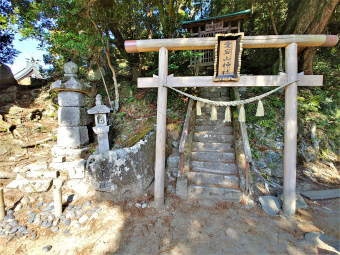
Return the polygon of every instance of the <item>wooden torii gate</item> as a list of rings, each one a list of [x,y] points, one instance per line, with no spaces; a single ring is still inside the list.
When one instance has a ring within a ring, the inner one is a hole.
[[[240,80],[236,82],[214,82],[212,76],[175,77],[172,75],[168,75],[168,50],[193,50],[214,49],[216,41],[216,37],[196,38],[160,39],[138,40],[131,40],[125,41],[125,48],[128,53],[150,52],[159,51],[159,71],[158,76],[147,78],[138,78],[138,88],[158,88],[156,140],[155,171],[154,197],[156,206],[161,208],[164,204],[164,185],[165,163],[166,127],[167,87],[239,87],[280,86],[286,83],[298,80],[285,88],[285,107],[284,140],[284,183],[283,190],[284,200],[283,207],[285,215],[294,215],[296,207],[296,162],[297,140],[297,86],[322,86],[323,82],[323,75],[298,75],[298,64],[297,51],[298,47],[314,47],[318,46],[327,47],[335,46],[338,41],[338,37],[334,35],[268,35],[266,36],[244,36],[242,40],[243,48],[278,48],[285,47],[285,66],[286,74],[282,75],[241,75]]]

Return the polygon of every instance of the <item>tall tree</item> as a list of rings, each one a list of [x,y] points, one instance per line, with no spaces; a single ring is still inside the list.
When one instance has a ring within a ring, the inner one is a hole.
[[[288,17],[286,27],[283,32],[285,34],[293,33],[294,34],[320,34],[325,32],[326,27],[340,0],[325,0],[321,1],[317,0],[300,0],[302,1],[288,0]],[[299,53],[303,54],[302,55],[303,61],[303,69],[306,74],[312,74],[313,59],[316,51],[315,48],[299,48]]]
[[[10,1],[6,0],[0,0],[0,63],[13,63],[13,61],[15,57],[18,53],[18,51],[14,49],[13,44],[14,37],[14,33],[12,25],[15,19],[15,15],[11,4]]]

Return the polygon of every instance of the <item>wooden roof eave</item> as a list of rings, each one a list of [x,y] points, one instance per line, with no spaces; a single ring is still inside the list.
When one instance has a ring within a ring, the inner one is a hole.
[[[211,23],[213,21],[225,21],[229,22],[234,21],[245,19],[250,15],[240,15],[232,17],[226,17],[218,18],[210,20],[206,20],[194,22],[182,25],[183,28],[189,28],[198,27],[207,24]]]

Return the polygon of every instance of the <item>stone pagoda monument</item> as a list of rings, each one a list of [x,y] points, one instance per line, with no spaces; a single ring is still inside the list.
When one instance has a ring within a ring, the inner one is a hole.
[[[58,80],[52,84],[51,88],[58,92],[58,102],[59,106],[58,113],[58,118],[57,145],[52,148],[53,161],[51,167],[62,172],[67,172],[70,179],[80,179],[84,178],[86,160],[84,159],[85,155],[88,150],[86,146],[89,141],[88,130],[86,125],[88,124],[88,116],[85,109],[85,95],[83,92],[83,84],[77,79],[78,67],[74,62],[67,62],[64,67],[64,81]]]

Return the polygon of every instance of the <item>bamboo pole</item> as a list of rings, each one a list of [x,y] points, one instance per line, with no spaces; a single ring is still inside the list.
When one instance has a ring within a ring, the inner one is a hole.
[[[328,47],[335,46],[338,41],[338,37],[335,35],[267,35],[263,36],[243,36],[242,43],[243,48],[277,48],[286,47],[292,43],[296,43],[300,47],[312,47],[319,46]],[[200,38],[185,38],[163,39],[135,40],[129,40],[125,41],[125,49],[128,53],[147,52],[158,51],[162,46],[170,50],[188,50],[211,49],[215,49],[216,37],[202,37]]]
[[[166,136],[166,121],[167,99],[167,88],[163,86],[158,87],[157,112],[156,142],[155,163],[155,180],[154,191],[155,207],[161,208],[164,204],[164,186],[165,164],[165,158]],[[165,84],[168,74],[168,50],[162,46],[159,51],[159,77],[161,84]]]
[[[54,211],[55,217],[60,217],[62,214],[62,188],[61,190],[62,184],[62,180],[58,178],[53,180],[53,193],[54,207]]]
[[[295,214],[296,206],[296,161],[297,139],[297,84],[293,83],[285,88],[285,112],[284,135],[284,182],[283,193],[284,197],[283,208],[285,215],[290,216]],[[288,83],[297,79],[298,64],[297,61],[297,47],[298,47],[296,43],[292,43],[286,47],[285,54],[285,68],[288,75]]]
[[[4,196],[3,187],[0,187],[0,221],[4,219],[5,215],[5,209]]]

